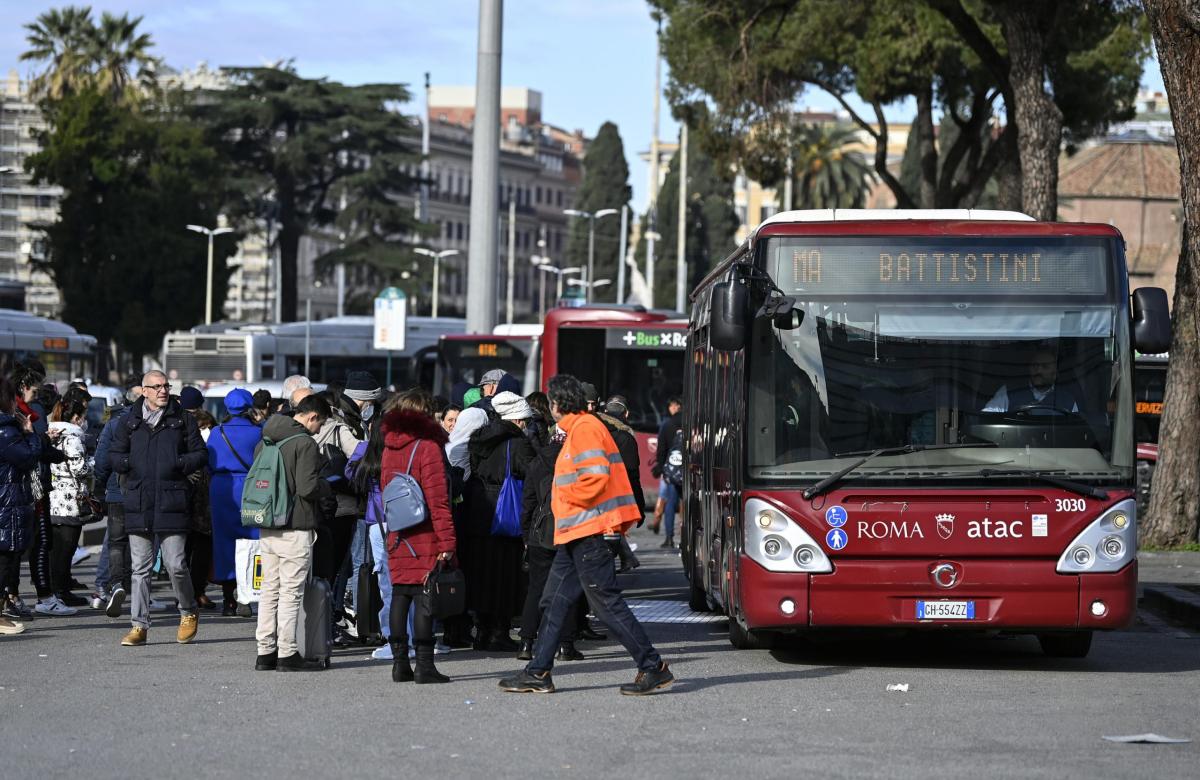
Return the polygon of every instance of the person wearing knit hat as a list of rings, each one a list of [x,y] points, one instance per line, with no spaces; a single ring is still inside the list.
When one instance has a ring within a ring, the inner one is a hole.
[[[346,375],[346,380],[337,409],[358,440],[365,440],[367,427],[383,394],[382,386],[371,373],[366,371],[349,371]]]
[[[533,415],[532,408],[525,399],[514,393],[506,391],[495,395],[492,399],[492,408],[502,420],[518,421],[530,419]]]
[[[203,407],[204,398],[202,393],[198,388],[190,386],[186,386],[181,389],[179,396],[179,400],[181,407],[185,410],[193,410]]]

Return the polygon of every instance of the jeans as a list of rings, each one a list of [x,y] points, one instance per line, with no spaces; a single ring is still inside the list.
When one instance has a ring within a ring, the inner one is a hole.
[[[388,570],[384,539],[379,523],[367,526],[373,559],[375,563],[374,570],[377,576],[382,602],[382,608],[379,614],[381,631],[385,639],[390,638],[390,615],[392,596],[392,587]]]
[[[663,516],[664,522],[664,538],[673,540],[673,536],[676,514],[680,501],[680,488],[669,482],[665,482],[666,487],[664,512]]]
[[[353,533],[351,538],[348,542],[349,550],[349,567],[348,571],[343,565],[341,581],[343,583],[342,592],[350,592],[352,600],[356,600],[358,583],[358,572],[364,561],[366,542],[365,535],[366,523],[360,519],[353,521]],[[359,609],[359,605],[354,603],[355,610]],[[387,621],[381,620],[381,626]],[[391,587],[389,582],[387,590]],[[381,588],[381,594],[385,588]]]
[[[133,561],[131,615],[132,623],[135,627],[150,628],[149,608],[151,571],[156,559],[154,540],[149,534],[129,534],[129,543]],[[181,615],[196,614],[196,603],[186,559],[186,547],[187,533],[156,534],[164,566],[168,570]]]
[[[106,530],[97,562],[95,578],[95,591],[99,594],[107,594],[109,591],[109,584],[110,580],[109,575],[110,568],[109,557],[109,534]]]
[[[127,592],[131,592],[131,574],[129,537],[125,525],[125,511],[122,503],[109,503],[106,541],[108,548],[108,584],[120,584]]]
[[[530,545],[527,549],[528,573],[528,585],[519,634],[522,640],[533,642],[537,637],[543,614],[542,599],[548,577],[556,556],[556,549],[548,549]],[[566,639],[572,639],[575,635],[577,620],[577,610],[573,609],[568,611],[562,627],[562,636]]]
[[[268,655],[276,651],[281,659],[298,654],[297,630],[305,587],[311,566],[312,552],[316,532],[311,530],[264,529],[260,530],[260,550],[263,575],[256,632],[257,650],[259,655]]]
[[[650,672],[660,668],[661,658],[624,600],[617,582],[612,551],[601,536],[590,536],[559,546],[547,580],[542,601],[544,611],[535,645],[533,658],[526,668],[531,673],[549,672],[552,668],[567,614],[573,609],[581,593],[585,594],[596,616],[605,624],[631,655],[640,671]]]

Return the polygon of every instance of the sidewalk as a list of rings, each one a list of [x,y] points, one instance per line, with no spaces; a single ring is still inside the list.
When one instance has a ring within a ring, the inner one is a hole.
[[[1200,628],[1200,552],[1139,552],[1139,595],[1146,604],[1196,628]]]

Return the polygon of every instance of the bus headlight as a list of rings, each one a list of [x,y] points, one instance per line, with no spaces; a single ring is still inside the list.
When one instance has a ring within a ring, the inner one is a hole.
[[[747,555],[769,571],[816,574],[831,573],[833,569],[831,561],[811,536],[781,510],[761,499],[748,499],[745,505],[743,526],[745,537],[744,549]]]
[[[1136,558],[1136,503],[1132,498],[1113,506],[1076,536],[1057,561],[1056,572],[1065,574],[1118,572]]]

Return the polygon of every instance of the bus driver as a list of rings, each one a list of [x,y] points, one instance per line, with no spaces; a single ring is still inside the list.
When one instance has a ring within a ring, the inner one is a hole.
[[[1029,365],[1029,383],[1022,387],[1011,389],[1003,384],[983,409],[984,412],[1006,412],[1037,407],[1057,409],[1064,412],[1079,413],[1079,408],[1073,395],[1068,389],[1056,386],[1057,374],[1057,361],[1055,352],[1042,346],[1032,353]]]

